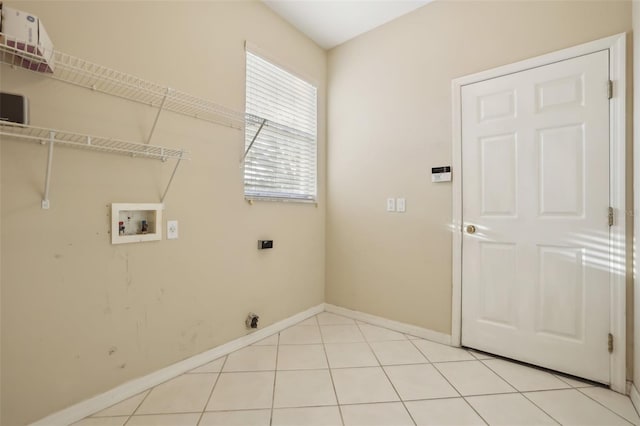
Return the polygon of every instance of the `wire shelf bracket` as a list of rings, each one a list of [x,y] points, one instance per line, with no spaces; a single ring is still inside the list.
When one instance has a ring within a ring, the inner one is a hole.
[[[37,142],[43,145],[48,145],[48,152],[45,179],[45,185],[41,207],[48,210],[50,206],[49,197],[50,193],[54,146],[64,146],[101,152],[124,155],[137,158],[158,160],[164,162],[172,159],[177,161],[173,173],[162,197],[163,202],[167,194],[177,170],[178,166],[182,160],[188,160],[188,151],[181,149],[169,148],[147,144],[135,143],[116,139],[93,136],[51,129],[6,122],[0,122],[0,136],[27,142]]]
[[[150,144],[156,127],[161,113],[164,107],[166,101],[171,89],[167,87],[167,91],[165,95],[162,100],[157,113],[149,135],[147,140],[147,144]]]
[[[179,158],[177,161],[173,171],[167,185],[165,190],[161,198],[161,203],[165,204],[164,203],[165,199],[172,183],[177,171],[178,167],[180,164],[183,158]]]
[[[45,185],[43,198],[41,202],[41,209],[49,209],[50,205],[49,197],[50,185],[53,154],[55,138],[55,132],[51,131],[50,134],[49,142],[47,163],[45,179]]]
[[[252,139],[249,145],[245,151],[240,161],[240,165],[242,166],[248,154],[255,142],[260,133],[265,125],[267,121],[266,119],[263,119],[258,129]]]

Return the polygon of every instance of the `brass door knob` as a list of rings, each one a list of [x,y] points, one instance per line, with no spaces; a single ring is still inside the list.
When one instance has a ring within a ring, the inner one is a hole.
[[[476,231],[476,227],[473,225],[468,225],[466,228],[466,232],[469,234],[474,234]]]

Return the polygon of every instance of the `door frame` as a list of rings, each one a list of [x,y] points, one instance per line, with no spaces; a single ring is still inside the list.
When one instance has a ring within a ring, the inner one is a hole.
[[[626,173],[626,33],[616,35],[485,71],[452,80],[453,131],[452,168],[454,175],[453,179],[452,230],[452,328],[451,345],[461,346],[462,308],[462,151],[462,112],[461,99],[463,86],[506,75],[515,73],[603,50],[609,50],[609,66],[610,78],[613,82],[613,97],[610,101],[610,204],[614,211],[614,225],[610,227],[610,253],[609,257],[611,293],[610,302],[610,333],[614,336],[615,344],[614,350],[610,357],[610,389],[626,394],[626,277],[627,273],[626,256],[626,200],[625,195]],[[604,212],[602,220],[607,220]],[[606,93],[605,86],[602,93]]]

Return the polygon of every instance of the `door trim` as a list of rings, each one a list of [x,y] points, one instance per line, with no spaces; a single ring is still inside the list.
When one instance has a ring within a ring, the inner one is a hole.
[[[613,97],[610,102],[610,201],[615,213],[614,225],[610,229],[610,254],[609,258],[611,291],[610,304],[610,331],[615,338],[615,348],[610,358],[610,388],[621,393],[626,393],[626,277],[627,273],[626,256],[626,200],[625,196],[626,170],[625,150],[626,144],[626,33],[616,35],[500,67],[452,80],[452,117],[453,129],[452,168],[453,172],[452,235],[452,333],[451,340],[453,346],[461,346],[462,308],[462,155],[461,92],[463,86],[580,56],[604,50],[609,50],[609,66],[610,78],[614,83]],[[603,87],[603,97],[607,88]],[[603,212],[603,220],[607,219]],[[603,338],[603,346],[607,342]]]

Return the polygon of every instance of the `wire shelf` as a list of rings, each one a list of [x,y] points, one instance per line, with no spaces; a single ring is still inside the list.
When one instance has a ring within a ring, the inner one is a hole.
[[[36,54],[38,48],[0,32],[0,62],[42,73],[55,79],[96,91],[171,111],[180,114],[240,129],[244,128],[245,114],[204,99],[103,66],[55,50],[51,52],[43,52],[44,56]],[[52,73],[46,70],[54,69]]]
[[[19,67],[71,84],[99,92],[115,96],[172,112],[239,129],[260,127],[264,122],[265,127],[286,135],[297,135],[300,131],[253,114],[245,114],[204,99],[145,80],[56,50],[42,52],[40,48],[0,33],[0,62]],[[42,55],[37,54],[39,48]]]
[[[12,123],[0,122],[0,135],[15,138],[22,140],[43,143],[49,142],[53,139],[55,144],[77,148],[124,155],[141,158],[154,159],[164,161],[171,159],[181,160],[188,159],[188,152],[180,149],[168,148],[152,145],[124,141],[116,139],[87,135],[52,129],[24,125]]]

